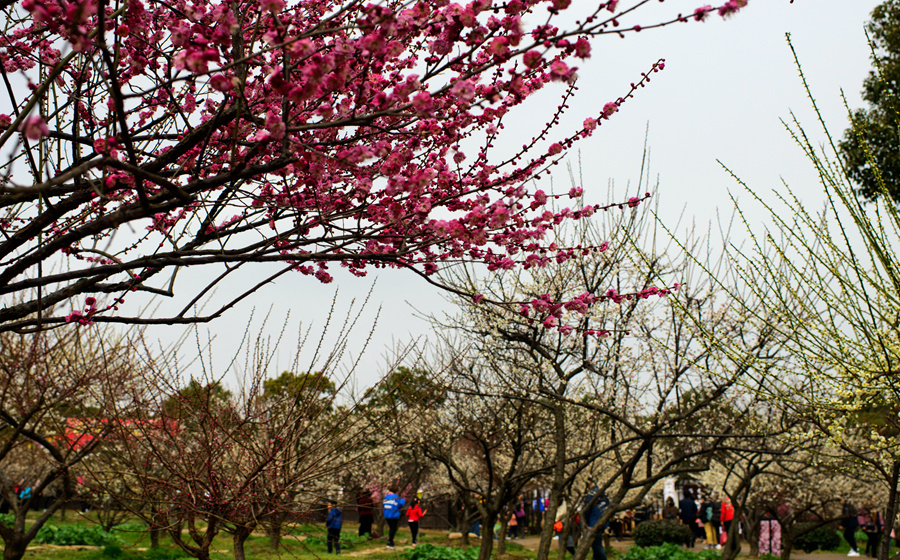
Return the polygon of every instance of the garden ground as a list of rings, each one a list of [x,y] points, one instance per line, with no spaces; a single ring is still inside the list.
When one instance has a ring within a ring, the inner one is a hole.
[[[136,522],[120,525],[107,544],[89,540],[94,546],[77,545],[65,546],[59,544],[77,542],[78,533],[99,533],[96,523],[89,517],[74,515],[70,512],[67,519],[54,518],[50,524],[52,528],[44,531],[44,543],[34,543],[27,552],[26,558],[36,560],[171,560],[187,557],[168,537],[161,537],[161,549],[149,550],[149,537]],[[347,524],[342,534],[342,557],[362,557],[373,560],[473,560],[480,542],[478,538],[470,538],[469,551],[457,550],[451,554],[439,554],[429,547],[413,548],[409,543],[409,532],[401,529],[396,540],[398,547],[393,550],[386,549],[383,538],[371,541],[358,539],[356,524]],[[245,546],[247,560],[284,560],[288,559],[311,560],[326,557],[325,529],[314,525],[299,525],[291,528],[291,532],[283,538],[280,551],[271,551],[268,537],[261,532],[250,537]],[[537,535],[507,542],[506,560],[532,560],[539,543]],[[424,530],[420,535],[420,545],[452,546],[459,547],[459,539],[450,540],[446,531]],[[793,560],[842,560],[846,559],[847,545],[842,541],[842,547],[834,552],[816,552],[811,554],[795,551],[792,555]],[[229,534],[220,534],[213,543],[213,560],[224,560],[233,558],[231,539]],[[618,542],[612,541],[613,556],[623,556],[634,543],[628,539]],[[745,543],[744,552],[748,550]]]

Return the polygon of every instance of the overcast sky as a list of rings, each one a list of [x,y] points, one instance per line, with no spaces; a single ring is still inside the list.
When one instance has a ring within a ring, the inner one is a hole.
[[[794,111],[815,138],[822,138],[784,37],[789,32],[808,80],[834,135],[840,136],[848,121],[840,95],[842,87],[852,108],[862,106],[859,91],[870,66],[863,27],[877,0],[751,0],[748,7],[729,21],[713,16],[707,22],[678,25],[659,30],[647,30],[623,39],[611,36],[595,41],[592,59],[579,70],[579,92],[559,132],[576,129],[586,116],[595,116],[605,102],[616,99],[659,58],[666,58],[666,67],[591,138],[579,144],[587,204],[608,201],[608,184],[614,180],[616,197],[625,195],[628,182],[636,183],[648,123],[652,181],[657,182],[665,221],[674,224],[680,214],[703,225],[733,209],[727,192],[737,186],[715,160],[723,161],[756,191],[769,192],[784,180],[811,206],[822,205],[821,189],[810,165],[781,124]],[[242,336],[252,310],[258,318],[272,310],[266,332],[276,337],[289,311],[289,328],[272,374],[291,367],[289,357],[296,345],[292,342],[300,321],[318,331],[323,328],[335,290],[339,290],[337,320],[354,298],[361,299],[373,288],[368,310],[360,321],[351,354],[357,354],[379,307],[382,313],[358,372],[362,383],[370,383],[384,373],[384,352],[393,344],[428,335],[428,323],[415,317],[414,309],[436,313],[449,308],[438,291],[411,274],[397,271],[380,271],[363,280],[335,273],[335,283],[326,286],[301,275],[286,276],[262,290],[217,322],[201,327],[202,335],[215,337],[213,354],[220,372]],[[622,22],[625,28],[679,12],[691,13],[698,1],[669,0],[638,11],[637,20]],[[522,119],[509,129],[512,137],[534,131],[545,122]],[[548,94],[540,111],[532,105],[529,113],[543,116],[555,108],[554,98]],[[169,327],[148,333],[169,341],[175,332]],[[554,181],[568,190],[568,179],[562,167]]]

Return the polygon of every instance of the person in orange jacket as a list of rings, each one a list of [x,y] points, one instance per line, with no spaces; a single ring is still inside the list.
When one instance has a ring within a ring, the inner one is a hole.
[[[417,546],[417,538],[419,530],[419,523],[420,521],[427,511],[421,509],[419,498],[417,497],[412,499],[412,503],[406,512],[412,537],[412,546]]]
[[[720,519],[723,530],[723,534],[727,537],[734,517],[734,509],[729,497],[726,495],[721,504],[721,510]]]

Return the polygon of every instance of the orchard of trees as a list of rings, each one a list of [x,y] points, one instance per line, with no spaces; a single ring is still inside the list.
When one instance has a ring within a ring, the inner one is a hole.
[[[227,535],[239,560],[251,535],[265,532],[276,551],[291,524],[316,517],[326,501],[367,491],[378,497],[390,486],[456,503],[460,533],[481,522],[480,560],[503,550],[512,508],[524,492],[546,491],[546,520],[566,508],[564,531],[583,534],[573,560],[587,559],[594,539],[615,515],[660,498],[665,479],[698,480],[727,494],[752,543],[766,514],[784,527],[784,559],[805,531],[840,522],[840,498],[865,494],[891,522],[900,510],[900,348],[897,190],[891,169],[899,131],[893,91],[899,7],[888,0],[873,14],[872,37],[878,69],[864,85],[871,111],[855,113],[844,140],[815,145],[797,122],[792,132],[819,174],[830,204],[819,214],[794,204],[781,211],[747,189],[772,214],[769,230],[749,228],[747,245],[690,234],[664,237],[649,203],[654,189],[643,170],[635,197],[588,202],[576,181],[560,192],[541,186],[556,164],[625,106],[666,63],[659,59],[570,130],[559,124],[577,90],[578,66],[601,43],[672,25],[691,27],[711,18],[737,16],[748,0],[692,7],[659,20],[639,21],[648,0],[362,1],[352,0],[1,0],[0,68],[4,91],[0,100],[0,499],[10,514],[0,519],[4,560],[20,560],[48,520],[74,502],[94,505],[108,529],[124,517],[141,520],[154,547],[164,534],[190,557],[209,560],[215,538]],[[246,335],[236,360],[223,372],[209,359],[216,346],[159,348],[141,326],[200,324],[239,313],[239,303],[277,277],[291,274],[301,282],[331,282],[335,265],[363,278],[372,269],[393,268],[418,275],[453,304],[454,313],[432,319],[435,334],[428,343],[403,349],[375,383],[360,388],[347,344],[361,335],[357,316],[329,318],[331,333],[305,330],[293,342]],[[507,153],[505,123],[522,106],[544,123],[539,133]],[[542,523],[537,559],[555,556],[552,523]],[[138,303],[146,295],[170,298],[179,309],[155,314]],[[297,344],[292,369],[276,371],[277,348]],[[742,550],[734,523],[722,556],[731,560]],[[208,270],[205,283],[177,275],[183,268]],[[610,502],[593,525],[587,513],[602,500]],[[237,285],[238,295],[220,301],[217,289]],[[560,96],[549,110],[538,93]],[[887,560],[889,532],[885,531],[879,557]],[[264,273],[246,285],[245,268]]]

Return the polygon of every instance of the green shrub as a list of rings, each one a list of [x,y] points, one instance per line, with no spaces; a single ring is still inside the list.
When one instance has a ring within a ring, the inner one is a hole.
[[[442,547],[429,544],[422,544],[405,552],[405,556],[406,560],[475,560],[478,555],[478,549],[474,547],[466,549],[447,547]]]
[[[720,552],[712,549],[696,552],[685,549],[678,545],[671,543],[667,543],[659,546],[646,547],[634,546],[628,549],[624,555],[619,558],[619,560],[719,560],[721,556]]]
[[[80,545],[91,546],[121,545],[122,541],[117,536],[107,533],[97,526],[86,527],[78,526],[66,526],[46,525],[39,530],[35,539],[36,543],[66,546]]]
[[[15,515],[8,513],[0,513],[0,523],[3,523],[4,525],[11,526],[15,523]]]
[[[796,537],[794,544],[795,548],[803,551],[809,553],[819,549],[826,551],[838,549],[841,543],[841,538],[835,530],[824,524]],[[795,531],[799,533],[803,532],[814,524],[809,523],[803,523],[796,526]]]
[[[115,544],[104,546],[102,553],[102,556],[106,558],[118,558],[122,557],[124,553],[120,545]]]
[[[143,532],[148,531],[148,527],[146,524],[139,522],[126,522],[113,527],[113,531],[130,532]]]
[[[650,520],[641,523],[636,527],[633,533],[635,544],[641,547],[648,547],[659,546],[666,543],[685,544],[691,537],[691,529],[678,522],[670,520]]]

